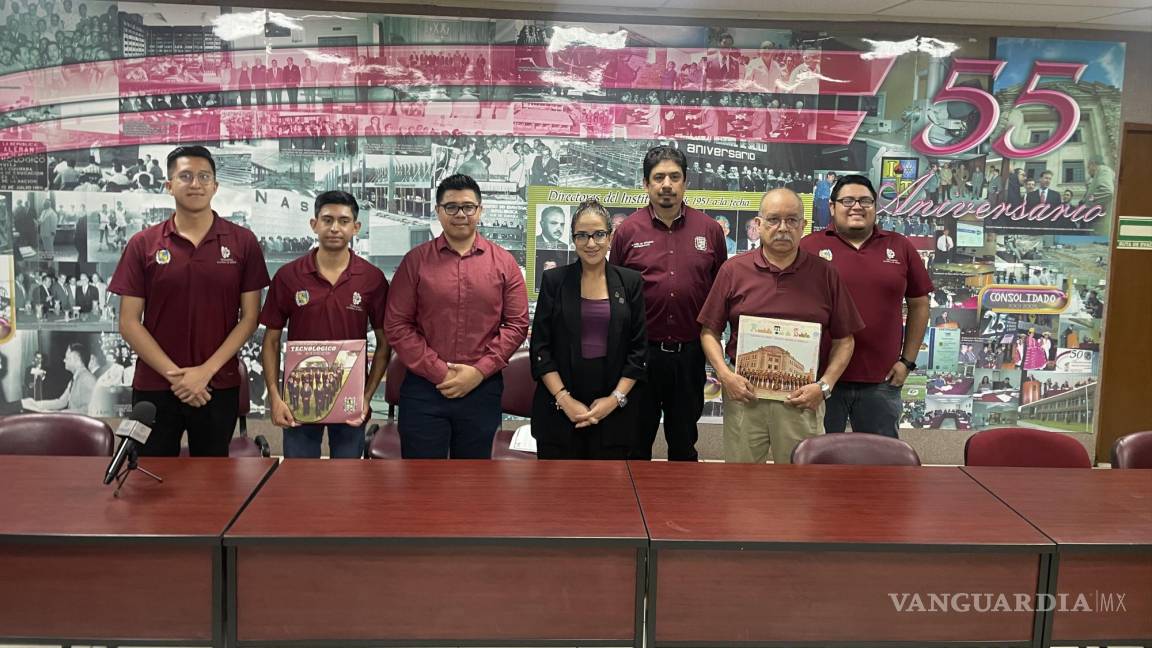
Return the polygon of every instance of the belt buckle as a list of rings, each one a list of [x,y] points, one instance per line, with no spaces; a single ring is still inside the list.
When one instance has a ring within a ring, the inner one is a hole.
[[[682,348],[682,343],[678,342],[671,342],[661,341],[659,344],[659,348],[662,352],[671,353],[677,353],[681,352]]]

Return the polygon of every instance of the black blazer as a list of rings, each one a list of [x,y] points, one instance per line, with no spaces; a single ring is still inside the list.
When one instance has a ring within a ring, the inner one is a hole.
[[[533,377],[538,380],[545,374],[556,370],[566,385],[572,384],[573,361],[581,352],[581,265],[579,261],[566,266],[543,272],[533,323],[530,344]],[[604,369],[606,382],[613,384],[622,376],[641,381],[647,378],[647,337],[642,275],[635,270],[606,264],[606,276],[610,307],[610,320]],[[533,419],[548,418],[556,412],[555,401],[543,382],[538,382],[533,403]],[[565,440],[570,432],[548,424],[545,429],[532,429],[537,439]],[[560,413],[565,422],[567,417]]]

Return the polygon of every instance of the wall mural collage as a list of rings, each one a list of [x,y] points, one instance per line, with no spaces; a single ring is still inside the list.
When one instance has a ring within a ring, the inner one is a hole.
[[[650,146],[668,142],[689,156],[687,200],[725,227],[729,256],[759,247],[759,231],[751,224],[764,190],[787,186],[803,196],[810,231],[828,226],[830,186],[841,174],[867,174],[879,188],[878,225],[910,237],[933,278],[930,329],[904,393],[903,428],[972,429],[1010,423],[1071,432],[1092,432],[1118,153],[1125,50],[1123,43],[1019,38],[879,41],[852,34],[735,27],[584,23],[307,12],[93,0],[6,1],[0,13],[0,413],[69,408],[104,417],[122,416],[130,404],[134,354],[117,334],[118,301],[106,284],[130,236],[170,216],[174,202],[164,191],[166,154],[176,143],[203,143],[217,158],[220,189],[212,204],[219,215],[253,230],[272,272],[312,248],[311,201],[322,190],[344,189],[359,198],[363,227],[354,248],[390,276],[407,250],[439,234],[433,191],[440,179],[457,171],[477,178],[485,197],[480,233],[512,252],[524,270],[531,298],[542,270],[573,261],[566,220],[580,200],[596,195],[618,219],[645,205],[640,160]],[[264,408],[259,331],[241,353],[249,371],[254,414]],[[81,371],[96,375],[96,387],[87,403],[69,402],[68,386]],[[723,410],[717,382],[709,382],[705,421],[718,422]]]

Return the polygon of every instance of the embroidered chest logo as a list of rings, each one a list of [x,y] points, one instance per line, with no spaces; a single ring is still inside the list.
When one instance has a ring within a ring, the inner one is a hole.
[[[227,246],[221,245],[220,248],[220,253],[221,257],[217,264],[235,264],[236,262],[232,257],[231,250]]]
[[[310,300],[310,293],[306,290],[301,290],[296,292],[295,297],[295,301],[296,305],[302,307],[308,304]]]
[[[829,249],[821,249],[819,253],[820,258],[825,260],[831,262],[833,258],[833,252]]]
[[[155,254],[155,260],[157,264],[162,265],[168,265],[171,261],[171,256],[170,252],[166,249],[159,249]]]
[[[351,299],[351,303],[347,308],[351,310],[362,311],[363,309],[361,305],[362,303],[362,295],[357,291],[353,291]]]
[[[631,248],[636,249],[650,247],[654,243],[653,239],[648,241],[636,242],[631,243]]]
[[[886,251],[886,258],[884,262],[892,264],[900,265],[901,263],[896,257],[895,253],[890,247]]]
[[[706,238],[703,236],[695,236],[694,239],[694,244],[695,248],[699,251],[707,251],[708,247]]]

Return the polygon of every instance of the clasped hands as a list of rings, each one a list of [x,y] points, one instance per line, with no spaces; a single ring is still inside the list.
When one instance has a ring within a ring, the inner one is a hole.
[[[610,395],[596,399],[590,406],[584,404],[573,397],[568,391],[564,390],[555,401],[571,422],[575,424],[575,428],[583,428],[598,424],[619,407],[619,403],[615,396]]]
[[[185,403],[194,407],[200,407],[208,403],[213,398],[208,384],[215,373],[201,365],[197,366],[179,368],[166,372],[165,376],[171,384],[171,389],[178,399]]]

